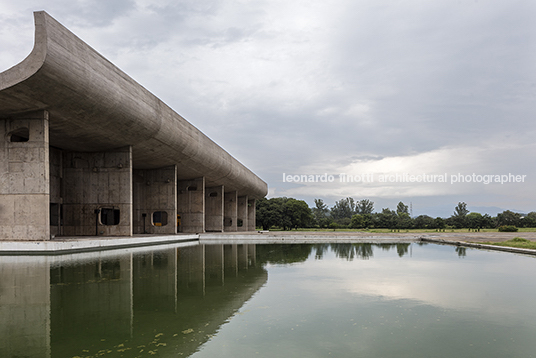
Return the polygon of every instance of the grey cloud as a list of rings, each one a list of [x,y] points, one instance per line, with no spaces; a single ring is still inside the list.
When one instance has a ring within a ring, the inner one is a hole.
[[[111,1],[101,0],[95,1],[73,0],[55,0],[48,2],[43,9],[65,24],[69,23],[70,27],[84,27],[89,28],[109,26],[113,21],[119,17],[127,16],[136,6],[135,0],[117,0]]]

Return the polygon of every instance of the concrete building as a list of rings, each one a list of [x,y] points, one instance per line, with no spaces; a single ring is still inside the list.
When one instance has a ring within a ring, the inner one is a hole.
[[[47,240],[55,236],[93,235],[130,236],[134,234],[173,234],[179,232],[246,231],[255,229],[255,200],[267,195],[267,184],[173,110],[85,43],[45,12],[35,12],[35,43],[32,52],[22,62],[0,74],[0,240]]]

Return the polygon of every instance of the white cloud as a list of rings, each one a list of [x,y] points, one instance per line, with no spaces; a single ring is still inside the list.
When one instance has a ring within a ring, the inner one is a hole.
[[[161,1],[145,0],[111,2],[103,1],[28,0],[0,4],[0,70],[20,62],[29,52],[33,43],[32,11],[44,9],[144,86],[154,93],[263,178],[282,195],[344,197],[357,192],[378,197],[469,194],[483,202],[527,206],[536,198],[525,186],[522,191],[516,188],[412,186],[319,187],[282,185],[279,178],[282,172],[313,171],[436,172],[506,171],[532,174],[534,126],[536,90],[536,35],[532,18],[536,5],[529,0],[510,3],[499,1],[478,2],[422,1],[389,2],[377,1],[258,1],[202,0]]]
[[[412,155],[377,158],[354,159],[347,163],[327,162],[308,164],[286,173],[294,175],[327,173],[333,175],[333,182],[320,182],[321,178],[312,182],[298,182],[291,188],[282,191],[286,196],[297,197],[354,197],[358,192],[360,198],[382,197],[400,199],[428,196],[436,197],[458,195],[500,195],[507,193],[513,199],[521,201],[525,198],[536,174],[532,167],[521,165],[527,158],[517,155],[522,150],[534,152],[534,145],[510,145],[506,144],[481,147],[467,147],[441,148],[433,151],[416,153]],[[489,180],[496,181],[496,175],[509,175],[510,173],[516,176],[514,183],[511,176],[506,183],[493,182],[485,184]],[[517,156],[518,160],[507,160]],[[471,182],[466,182],[469,175]],[[342,178],[339,174],[346,174]],[[279,180],[283,181],[282,174]]]

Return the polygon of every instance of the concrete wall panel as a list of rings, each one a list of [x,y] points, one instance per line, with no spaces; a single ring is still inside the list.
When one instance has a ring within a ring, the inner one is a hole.
[[[191,180],[182,180],[178,181],[177,192],[177,215],[180,215],[181,224],[179,228],[180,232],[191,233],[200,233],[205,232],[205,181],[203,177]]]
[[[7,240],[50,240],[49,211],[50,180],[49,165],[49,143],[48,132],[49,128],[48,111],[39,111],[0,120],[0,239]]]
[[[134,170],[133,177],[134,199],[134,233],[165,234],[173,234],[177,232],[177,198],[176,193],[177,189],[176,166],[169,167],[151,170]],[[154,222],[155,212],[165,212],[167,216],[166,224]]]
[[[63,160],[64,172],[64,191],[63,202],[64,222],[63,231],[64,235],[92,235],[131,236],[133,231],[132,226],[132,169],[131,160],[132,156],[130,147],[124,147],[113,151],[92,153],[65,152]],[[119,210],[119,221],[117,225],[103,222],[104,210]],[[98,215],[95,210],[101,210]]]
[[[214,187],[209,187],[205,188],[205,223],[206,221],[205,229],[206,231],[217,232],[223,232],[224,218],[224,190],[223,186],[218,186]]]
[[[249,200],[248,201],[248,225],[247,230],[250,231],[255,231],[256,227],[256,201],[255,199],[251,199]]]
[[[238,198],[237,209],[237,231],[247,231],[248,229],[248,196],[239,196]]]
[[[224,201],[224,232],[237,232],[237,214],[238,196],[236,191],[232,191],[230,192],[225,192]]]

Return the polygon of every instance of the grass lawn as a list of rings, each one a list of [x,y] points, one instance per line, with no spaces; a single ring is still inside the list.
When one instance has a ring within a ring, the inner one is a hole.
[[[392,233],[393,231],[389,229],[336,229],[302,228],[297,228],[290,231],[307,232],[352,232],[375,233]],[[401,229],[395,232],[406,233],[434,233],[439,232],[435,229]],[[463,233],[474,232],[474,230],[464,229],[446,229],[440,232],[453,233]],[[536,232],[536,228],[519,228],[518,232]],[[498,232],[498,229],[481,229],[480,232]],[[282,231],[281,229],[277,229],[271,228],[270,231]]]
[[[528,240],[523,238],[517,237],[507,241],[499,242],[481,242],[484,244],[510,247],[528,249],[536,249],[536,242]]]

